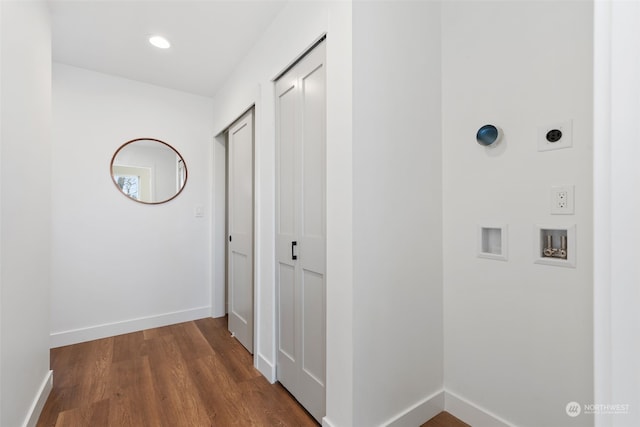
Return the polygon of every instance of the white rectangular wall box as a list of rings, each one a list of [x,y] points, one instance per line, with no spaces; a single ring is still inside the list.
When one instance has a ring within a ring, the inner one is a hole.
[[[508,258],[507,254],[508,244],[508,232],[507,225],[478,225],[478,257],[506,261]]]
[[[533,238],[534,263],[571,268],[575,268],[576,264],[576,225],[560,226],[556,226],[534,225]],[[566,258],[562,258],[561,250],[566,251]]]
[[[547,151],[573,147],[572,146],[572,120],[549,124],[538,127],[538,151]]]

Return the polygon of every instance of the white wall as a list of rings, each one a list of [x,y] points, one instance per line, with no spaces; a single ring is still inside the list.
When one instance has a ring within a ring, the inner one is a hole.
[[[596,130],[594,165],[595,201],[595,290],[594,294],[595,322],[595,402],[601,404],[628,405],[628,412],[616,415],[603,413],[596,416],[596,425],[620,427],[640,424],[640,385],[637,380],[640,376],[640,319],[637,308],[640,304],[640,269],[637,262],[637,243],[640,239],[640,200],[637,189],[640,173],[638,168],[640,128],[638,121],[640,113],[640,83],[637,77],[640,72],[640,29],[637,24],[640,17],[640,5],[636,2],[605,2],[596,4],[595,112]]]
[[[327,33],[327,164],[329,172],[327,179],[327,314],[327,416],[324,421],[329,425],[343,426],[352,425],[352,366],[351,224],[351,2],[291,2],[285,7],[253,49],[215,97],[214,126],[216,133],[221,132],[252,105],[256,105],[255,128],[256,142],[255,146],[256,166],[255,191],[256,271],[255,275],[257,340],[255,364],[271,381],[275,380],[275,338],[274,239],[274,120],[274,88],[272,80],[295,59],[309,48],[322,34]],[[216,191],[220,191],[222,180],[217,179]],[[225,284],[217,282],[214,294]],[[216,234],[216,241],[226,238]]]
[[[0,40],[1,44],[0,93],[0,295],[0,426],[34,425],[51,386],[49,366],[49,310],[51,211],[50,171],[51,81],[51,40],[48,10],[45,2],[4,2],[0,3]]]
[[[638,77],[640,70],[640,5],[636,2],[613,2],[612,20],[611,117],[612,132],[611,137],[611,242],[612,340],[613,392],[610,402],[597,403],[629,404],[629,415],[614,417],[614,426],[640,425],[640,314],[638,310],[640,303],[640,267],[637,256],[640,237],[640,195],[638,191],[640,150],[638,143],[640,139],[640,82]]]
[[[445,388],[449,392],[517,426],[593,425],[592,416],[568,417],[564,411],[568,402],[593,403],[593,297],[592,175],[593,121],[593,4],[586,2],[444,2],[442,11],[444,211],[444,284]],[[533,225],[538,223],[556,225],[577,224],[577,265],[575,269],[533,264]],[[505,222],[509,228],[509,262],[476,258],[476,224]],[[537,126],[568,120],[573,119],[573,148],[547,152],[537,152]],[[575,216],[551,216],[549,210],[551,185],[574,184],[576,195]],[[495,149],[485,149],[474,142],[477,128],[491,122],[504,129],[504,141]]]
[[[406,426],[419,425],[442,410],[442,401],[436,405],[431,398],[443,388],[442,266],[442,186],[440,22],[440,4],[436,2],[353,2],[353,129],[354,373],[354,426],[386,425],[391,422]]]
[[[210,202],[211,197],[210,174],[213,131],[211,125],[212,103],[210,99],[98,73],[61,64],[53,64],[53,130],[52,183],[53,195],[52,314],[51,323],[52,347],[210,315],[211,233]],[[128,199],[117,191],[111,179],[109,168],[111,157],[122,143],[141,137],[160,139],[172,145],[184,158],[189,176],[184,190],[176,199],[162,205],[144,205]],[[204,217],[193,216],[196,205],[205,207]]]

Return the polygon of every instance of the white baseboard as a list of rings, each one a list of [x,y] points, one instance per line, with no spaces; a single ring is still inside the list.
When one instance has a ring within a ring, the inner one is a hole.
[[[466,423],[473,426],[492,427],[513,427],[513,425],[488,411],[451,392],[445,390],[444,405],[444,410],[448,412]]]
[[[322,420],[322,427],[336,427],[325,415]]]
[[[473,426],[490,427],[515,427],[501,418],[457,395],[446,390],[442,390],[435,393],[403,411],[381,425],[387,427],[414,427],[422,424],[429,420],[444,410],[463,421]],[[322,421],[322,427],[336,427],[326,415]]]
[[[35,427],[53,386],[53,371],[48,371],[34,400],[31,406],[24,423],[23,422],[23,427]]]
[[[445,400],[445,391],[439,391],[413,405],[383,424],[384,426],[391,427],[413,427],[421,425],[426,421],[432,418],[444,410]]]
[[[184,322],[210,317],[211,311],[210,306],[196,308],[151,316],[127,320],[66,331],[52,333],[50,336],[50,344],[51,348],[59,347],[133,332]]]
[[[211,310],[211,317],[214,318],[218,318],[226,316],[227,314],[226,308],[221,310],[214,307]]]
[[[262,374],[272,384],[277,381],[276,372],[276,366],[265,359],[260,353],[256,353],[255,360],[255,366]]]

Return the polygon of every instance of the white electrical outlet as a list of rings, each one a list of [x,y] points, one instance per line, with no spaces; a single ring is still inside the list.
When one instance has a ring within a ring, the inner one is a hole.
[[[569,215],[574,214],[574,186],[555,186],[551,188],[550,207],[551,214],[562,215]]]
[[[572,146],[572,120],[565,121],[567,122],[556,123],[538,127],[538,151],[547,151],[573,147]]]

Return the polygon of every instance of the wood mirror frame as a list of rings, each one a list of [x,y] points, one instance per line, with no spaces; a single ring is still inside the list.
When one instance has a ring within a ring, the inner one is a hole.
[[[117,149],[112,157],[110,165],[110,173],[114,184],[120,193],[137,202],[150,205],[166,203],[177,197],[183,190],[186,184],[188,175],[186,164],[182,156],[175,148],[163,141],[153,138],[138,138],[126,142]]]

